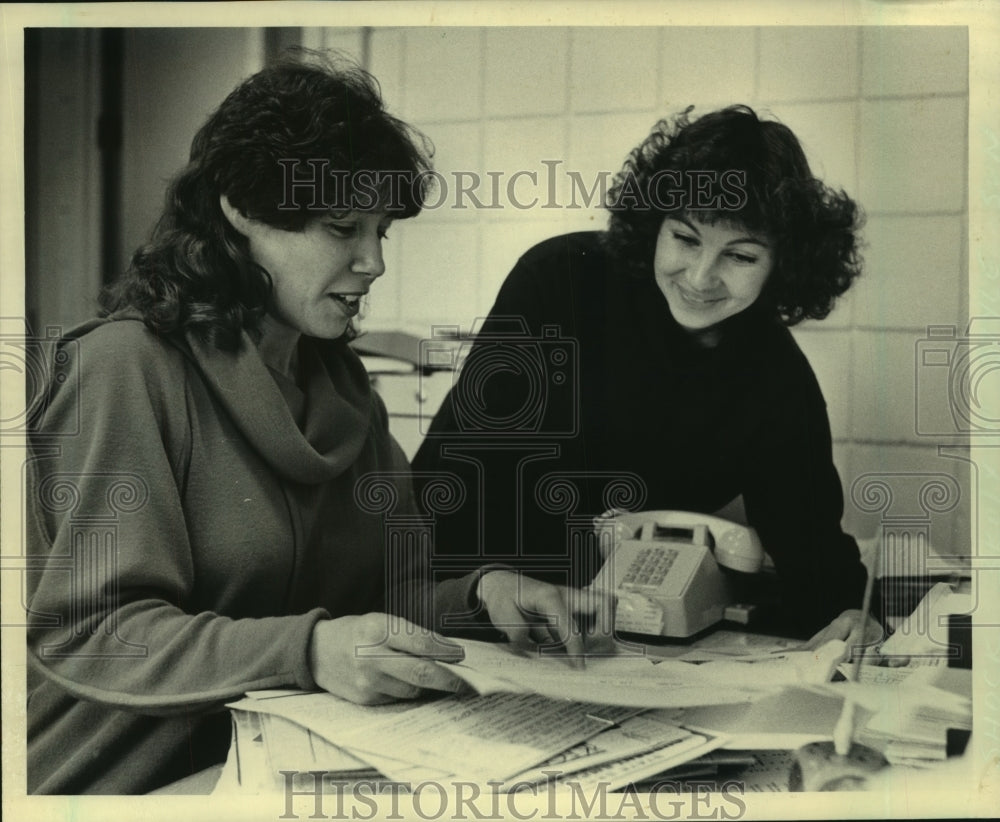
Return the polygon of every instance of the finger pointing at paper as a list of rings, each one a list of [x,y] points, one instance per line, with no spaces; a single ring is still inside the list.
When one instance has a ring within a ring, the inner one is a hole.
[[[511,644],[522,649],[558,648],[564,651],[568,663],[582,668],[586,650],[586,643],[609,619],[601,619],[606,598],[593,592],[579,590],[547,583],[510,571],[501,570],[484,573],[478,584],[477,593],[486,608],[493,624],[506,635]]]

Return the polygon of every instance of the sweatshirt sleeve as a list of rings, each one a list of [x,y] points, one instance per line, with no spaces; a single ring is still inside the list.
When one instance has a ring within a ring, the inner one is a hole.
[[[28,548],[32,570],[28,585],[28,657],[50,680],[77,697],[150,715],[210,709],[249,690],[283,686],[314,689],[307,657],[312,626],[327,614],[320,608],[303,614],[255,619],[234,619],[190,607],[198,584],[181,501],[186,455],[192,446],[186,412],[185,367],[180,353],[151,338],[136,322],[125,333],[100,329],[61,348],[68,360],[41,420],[27,468]]]

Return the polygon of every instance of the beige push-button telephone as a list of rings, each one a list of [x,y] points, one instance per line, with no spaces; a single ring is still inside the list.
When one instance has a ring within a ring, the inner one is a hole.
[[[621,514],[606,522],[614,541],[608,558],[590,587],[614,592],[617,600],[615,622],[616,630],[679,638],[688,637],[722,620],[725,608],[734,602],[728,580],[719,565],[746,573],[761,571],[765,555],[755,530],[713,516],[677,511],[654,511]]]

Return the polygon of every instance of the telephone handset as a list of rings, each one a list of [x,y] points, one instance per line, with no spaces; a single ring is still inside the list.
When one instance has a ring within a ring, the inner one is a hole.
[[[764,559],[764,551],[755,530],[709,515],[678,511],[654,511],[619,514],[610,521],[611,528],[605,531],[613,540],[607,560],[595,578],[592,587],[615,592],[617,600],[615,624],[616,630],[681,638],[688,637],[722,620],[725,608],[734,602],[729,581],[719,566],[750,574],[760,572]]]

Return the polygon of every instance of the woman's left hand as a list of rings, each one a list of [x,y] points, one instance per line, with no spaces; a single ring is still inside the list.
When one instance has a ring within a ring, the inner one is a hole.
[[[851,655],[857,649],[867,659],[878,662],[878,657],[874,650],[884,637],[882,626],[873,618],[865,619],[861,609],[850,609],[844,611],[829,624],[818,632],[799,648],[803,650],[815,650],[831,640],[844,640]]]

